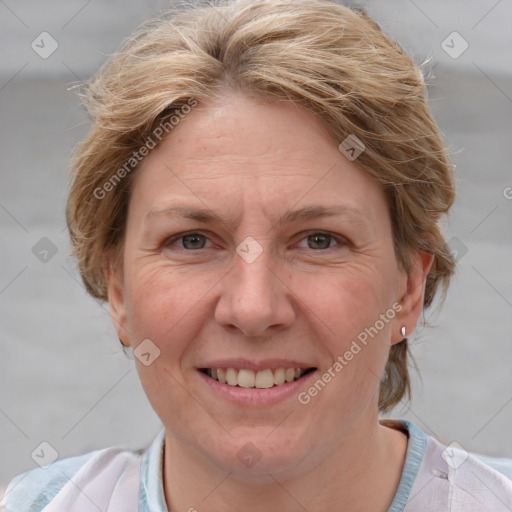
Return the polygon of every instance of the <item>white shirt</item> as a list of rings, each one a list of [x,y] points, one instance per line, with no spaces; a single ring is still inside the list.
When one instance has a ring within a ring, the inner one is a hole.
[[[167,512],[164,495],[162,478],[164,435],[162,430],[147,450],[132,451],[115,448],[109,448],[57,461],[45,468],[37,468],[15,477],[9,485],[0,506],[2,512]],[[398,488],[388,512],[512,512],[512,459],[492,459],[469,454],[460,447],[443,445],[410,422],[403,420],[381,420],[381,424],[403,430],[409,437],[406,458]],[[482,462],[492,463],[499,471]]]

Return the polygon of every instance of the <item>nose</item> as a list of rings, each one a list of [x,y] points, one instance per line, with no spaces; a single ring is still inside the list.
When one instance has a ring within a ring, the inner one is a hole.
[[[296,314],[293,304],[293,294],[287,285],[285,274],[279,267],[271,261],[270,251],[264,251],[255,261],[249,262],[235,254],[234,267],[222,281],[221,297],[217,303],[215,313],[215,319],[220,326],[233,330],[237,329],[249,337],[267,336],[293,324]]]

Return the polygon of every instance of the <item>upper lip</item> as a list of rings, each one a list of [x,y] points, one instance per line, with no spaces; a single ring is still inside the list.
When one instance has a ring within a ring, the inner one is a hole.
[[[267,369],[285,368],[307,369],[316,367],[315,365],[294,360],[278,359],[268,359],[257,361],[240,358],[232,359],[222,359],[206,362],[197,366],[198,369],[211,368],[223,368],[246,369],[251,370],[255,372]]]

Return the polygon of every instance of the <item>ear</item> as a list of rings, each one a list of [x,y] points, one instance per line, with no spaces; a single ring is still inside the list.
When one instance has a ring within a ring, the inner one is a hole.
[[[108,262],[104,270],[104,274],[107,285],[108,298],[111,316],[120,341],[124,346],[130,346],[130,342],[128,334],[127,323],[126,304],[125,306],[123,272],[120,264],[116,262],[114,257],[109,257]]]
[[[403,325],[406,330],[406,336],[411,334],[415,329],[419,318],[423,309],[426,281],[432,265],[434,257],[431,253],[423,251],[414,253],[411,257],[412,268],[408,274],[404,271],[402,275],[402,281],[400,285],[398,301],[401,306],[395,317],[395,321],[391,343],[394,344],[399,343],[405,337],[400,333]]]

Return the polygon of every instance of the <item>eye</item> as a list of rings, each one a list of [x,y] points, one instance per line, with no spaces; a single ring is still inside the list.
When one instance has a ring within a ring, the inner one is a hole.
[[[201,233],[197,232],[190,232],[188,233],[180,233],[166,240],[163,244],[163,248],[172,248],[180,250],[193,251],[207,248],[206,244],[209,239]],[[330,249],[336,246],[346,246],[349,242],[342,237],[333,235],[325,232],[313,232],[302,239],[299,245],[300,248],[311,249],[317,251]],[[307,246],[302,245],[306,240]]]
[[[178,248],[192,251],[194,250],[203,249],[208,239],[205,235],[195,232],[180,234],[170,238],[163,243],[164,247],[169,247],[173,246],[177,242],[181,242]]]
[[[310,234],[303,239],[307,241],[307,248],[315,250],[320,250],[332,248],[335,245],[345,245],[348,243],[341,238],[335,237],[329,233],[321,232],[316,232]]]

